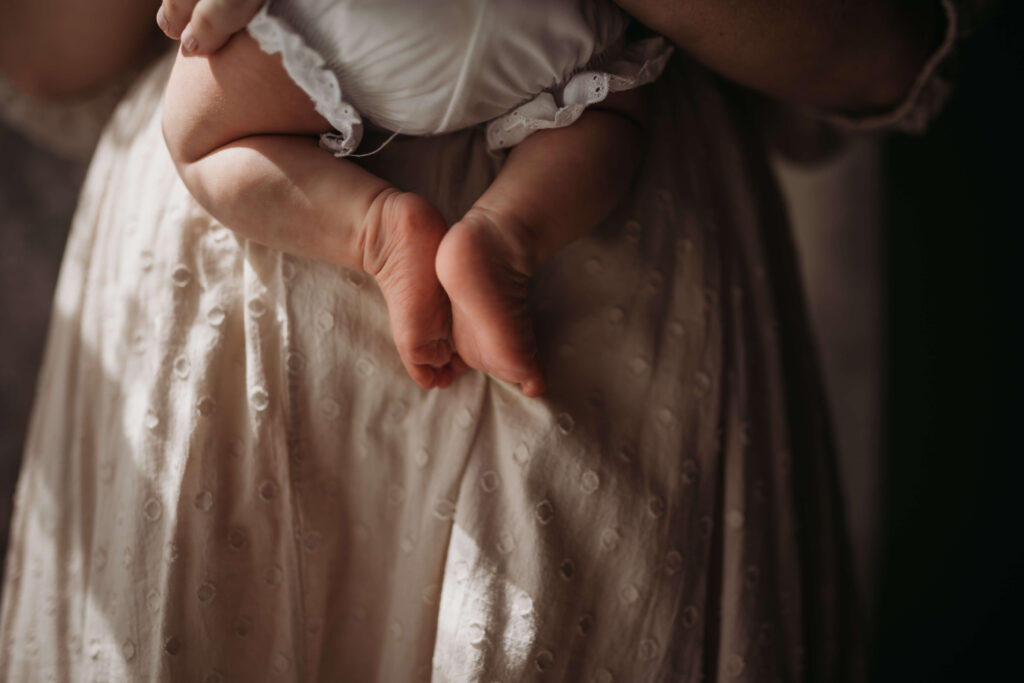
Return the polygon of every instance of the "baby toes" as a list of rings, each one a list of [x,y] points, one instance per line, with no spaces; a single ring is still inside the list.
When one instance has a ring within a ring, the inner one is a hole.
[[[411,377],[421,386],[427,389],[450,384],[455,373],[445,370],[452,360],[451,314],[449,301],[437,278],[434,268],[435,254],[447,228],[443,219],[433,206],[417,195],[402,193],[392,197],[382,214],[382,228],[384,232],[383,263],[374,275],[387,303],[393,338],[404,366]]]
[[[409,361],[417,365],[422,365],[437,368],[441,368],[446,366],[451,362],[454,351],[451,343],[448,338],[442,338],[429,341],[410,350],[408,354]]]
[[[438,334],[446,331],[449,326],[446,313],[447,300],[443,296],[420,299],[419,305],[407,305],[409,301],[394,302],[395,298],[385,291],[385,299],[388,303],[391,326],[399,355],[410,376],[424,388],[434,388],[444,382],[445,376],[438,372],[451,364],[454,352],[451,342],[447,336],[438,339]],[[441,314],[425,320],[421,314],[427,307]]]
[[[527,299],[531,269],[528,245],[513,227],[476,214],[470,214],[449,230],[438,252],[437,268],[440,279],[452,303],[453,333],[457,351],[467,364],[500,380],[519,385],[524,394],[531,397],[540,395],[545,387],[536,352],[536,342]]]

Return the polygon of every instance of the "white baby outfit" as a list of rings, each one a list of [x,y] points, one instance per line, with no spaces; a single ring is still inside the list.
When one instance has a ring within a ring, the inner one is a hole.
[[[587,106],[603,100],[609,93],[638,87],[654,80],[661,73],[673,48],[661,36],[627,42],[628,17],[606,0],[271,0],[249,24],[248,30],[266,52],[280,53],[289,76],[312,98],[318,112],[338,131],[323,137],[322,144],[339,156],[350,156],[361,142],[363,117],[381,128],[410,135],[437,135],[487,123],[487,141],[492,150],[513,146],[537,129],[570,126]]]

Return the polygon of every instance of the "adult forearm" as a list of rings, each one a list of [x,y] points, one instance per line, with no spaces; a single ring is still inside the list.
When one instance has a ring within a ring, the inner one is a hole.
[[[739,83],[778,98],[832,110],[853,113],[881,110],[897,104],[909,91],[919,70],[940,41],[944,23],[940,0],[616,0],[627,11],[653,29],[669,37],[683,50],[716,72]]]
[[[0,73],[27,93],[45,99],[58,99],[75,96],[98,86],[145,55],[156,33],[154,16],[159,4],[158,0],[4,0],[0,5]]]

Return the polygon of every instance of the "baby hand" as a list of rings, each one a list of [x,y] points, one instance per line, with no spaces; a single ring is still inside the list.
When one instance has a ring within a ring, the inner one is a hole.
[[[451,301],[453,337],[458,354],[465,363],[500,380],[517,384],[526,396],[535,397],[544,392],[545,383],[538,361],[535,335],[527,304],[528,287],[536,262],[529,231],[510,217],[475,207],[448,231],[440,245],[436,265],[438,276]]]
[[[435,257],[447,227],[443,218],[429,202],[415,194],[389,189],[378,195],[370,209],[361,232],[363,244],[363,268],[375,278],[387,303],[393,337],[403,363],[410,376],[425,389],[446,387],[467,368],[454,352],[451,337],[451,306],[435,272]]]
[[[265,0],[163,0],[156,16],[157,23],[162,31],[170,38],[181,41],[183,51],[187,54],[213,54],[235,33],[244,28],[256,13]]]

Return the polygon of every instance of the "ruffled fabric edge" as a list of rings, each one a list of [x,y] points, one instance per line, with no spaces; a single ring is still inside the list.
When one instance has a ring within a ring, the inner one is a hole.
[[[943,72],[943,67],[954,53],[954,48],[960,33],[960,24],[958,12],[952,0],[941,0],[946,20],[946,31],[942,42],[925,64],[908,94],[898,106],[884,113],[861,117],[829,115],[827,119],[844,127],[861,130],[893,129],[911,133],[921,133],[944,106],[952,91],[952,84]]]
[[[326,119],[336,131],[320,135],[320,146],[340,158],[352,155],[358,147],[362,139],[363,129],[362,119],[354,107],[343,99],[341,87],[336,74],[330,69],[322,55],[314,49],[287,23],[279,17],[270,14],[268,1],[249,23],[247,29],[263,51],[269,54],[281,54],[284,67],[289,76],[313,101],[316,111]]]
[[[626,45],[617,57],[601,64],[600,69],[588,69],[574,74],[565,84],[537,96],[487,124],[486,135],[488,149],[493,152],[517,145],[536,130],[566,127],[575,122],[587,107],[602,101],[611,93],[637,88],[653,81],[661,75],[674,49],[663,37],[654,37]],[[268,1],[246,27],[263,51],[269,54],[281,54],[284,67],[289,76],[313,101],[315,108],[336,130],[320,136],[320,146],[340,158],[353,155],[362,140],[363,128],[362,120],[356,109],[344,100],[337,76],[320,53],[310,46],[300,34],[283,19],[270,13]]]
[[[488,123],[486,127],[486,138],[488,149],[493,152],[515,146],[538,130],[566,127],[577,121],[586,108],[602,101],[611,93],[638,88],[655,80],[661,75],[675,48],[663,37],[654,37],[627,44],[620,55],[602,64],[600,69],[591,69],[577,72],[562,86],[539,94],[531,100]]]

